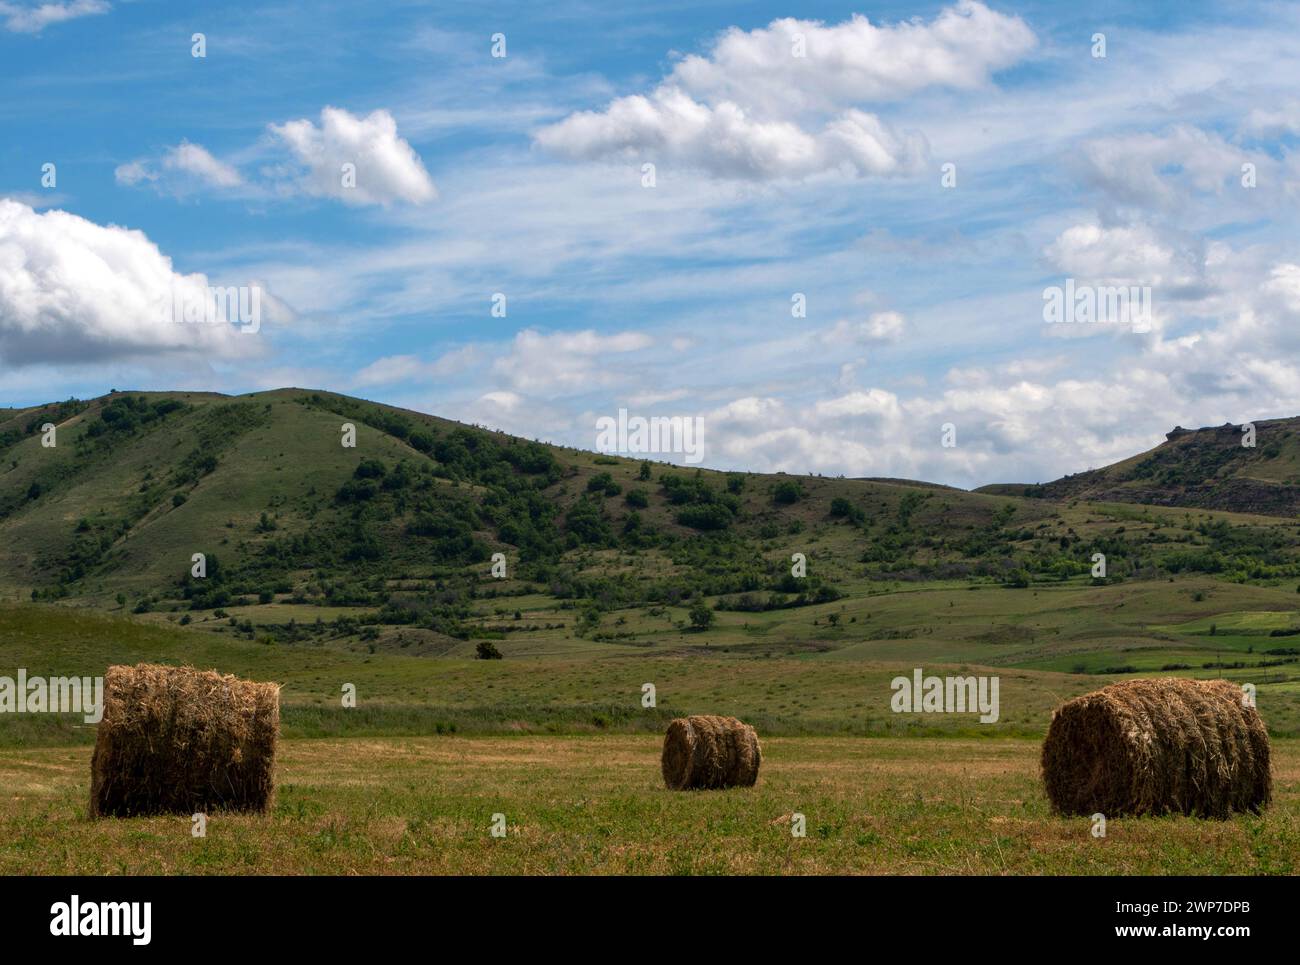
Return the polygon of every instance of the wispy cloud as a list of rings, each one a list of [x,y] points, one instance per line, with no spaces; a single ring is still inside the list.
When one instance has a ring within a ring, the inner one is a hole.
[[[110,4],[101,0],[69,0],[69,2],[47,2],[27,4],[10,2],[0,2],[0,15],[7,30],[17,33],[40,34],[46,27],[87,16],[106,14],[111,10]]]

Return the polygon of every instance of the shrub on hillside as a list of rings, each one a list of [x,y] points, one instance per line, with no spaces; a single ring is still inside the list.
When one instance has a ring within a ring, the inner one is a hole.
[[[773,501],[778,504],[789,505],[798,502],[803,496],[802,488],[798,482],[791,480],[784,480],[777,483],[773,489]]]

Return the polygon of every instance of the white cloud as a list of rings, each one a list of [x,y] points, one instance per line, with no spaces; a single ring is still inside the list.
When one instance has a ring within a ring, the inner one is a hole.
[[[530,328],[517,333],[509,353],[493,363],[493,371],[507,380],[515,391],[559,395],[580,393],[617,381],[618,375],[611,363],[611,356],[627,354],[648,348],[654,343],[647,334],[636,332],[625,332],[606,335],[593,330],[546,334]]]
[[[119,165],[115,170],[115,180],[121,185],[132,186],[147,182],[159,187],[165,185],[170,191],[179,194],[201,187],[234,188],[244,184],[244,179],[234,166],[218,159],[201,145],[184,140],[179,144],[167,149],[157,163],[139,159]]]
[[[746,32],[733,27],[723,34],[707,57],[687,56],[673,69],[669,80],[713,103],[729,101],[749,104],[769,112],[830,111],[845,104],[894,100],[933,86],[966,89],[985,85],[992,73],[1020,61],[1035,45],[1035,35],[1019,17],[1002,15],[977,2],[963,1],[942,10],[929,24],[916,19],[881,27],[860,14],[830,27],[821,22],[786,18],[773,21],[768,27]],[[804,37],[804,57],[794,56],[796,37]]]
[[[704,414],[708,465],[763,470],[909,478],[971,486],[997,481],[1036,482],[1055,477],[1057,466],[1075,470],[1112,462],[1149,447],[1187,412],[1173,401],[1173,385],[1161,374],[1133,380],[1128,372],[1111,379],[1069,380],[1046,384],[1024,380],[950,389],[936,395],[905,398],[883,389],[857,390],[829,396],[808,407],[774,397],[741,399]],[[949,449],[942,446],[943,424],[955,424],[957,445]]]
[[[1007,339],[1004,347],[980,350],[989,362],[963,362],[931,389],[923,379],[893,380],[899,364],[859,366],[854,378],[877,380],[860,386],[828,376],[843,361],[838,355],[825,359],[821,368],[806,369],[808,357],[829,338],[887,335],[913,323],[895,312],[878,312],[861,323],[844,322],[791,339],[764,340],[759,332],[716,330],[677,365],[670,395],[659,396],[660,358],[639,332],[624,344],[603,345],[595,332],[556,336],[521,333],[506,364],[494,368],[502,389],[472,409],[486,422],[532,436],[543,430],[556,442],[591,448],[588,411],[611,412],[628,401],[680,415],[704,418],[705,464],[717,468],[904,477],[974,486],[997,481],[1036,482],[1123,459],[1157,444],[1174,424],[1202,425],[1290,415],[1300,410],[1300,267],[1292,260],[1264,260],[1258,247],[1192,240],[1142,224],[1115,226],[1080,224],[1061,232],[1050,248],[1062,269],[1117,280],[1139,275],[1176,285],[1193,278],[1186,297],[1168,308],[1179,324],[1179,336],[1167,339],[1159,326],[1145,339],[1101,347],[1045,345]],[[533,385],[515,375],[532,358],[547,366]],[[942,426],[948,421],[957,425],[957,448],[941,446]],[[604,349],[645,351],[645,356],[622,358]],[[566,396],[588,395],[581,408],[568,405]],[[916,339],[910,338],[890,352],[909,353]],[[943,314],[931,308],[922,320]]]
[[[172,263],[144,233],[115,226],[102,226],[61,210],[38,213],[22,203],[0,198],[0,363],[7,367],[44,362],[75,364],[134,355],[192,353],[207,359],[241,357],[256,353],[259,339],[226,324],[178,324],[160,317],[159,306],[169,304],[178,290],[184,297],[198,297],[209,288],[204,274],[181,275],[174,270]]]
[[[232,187],[241,184],[243,179],[234,167],[217,159],[202,146],[183,140],[182,143],[168,150],[163,160],[164,167],[193,175],[203,181],[218,187]]]
[[[1085,179],[1122,203],[1144,206],[1169,206],[1191,191],[1219,194],[1229,183],[1236,184],[1241,175],[1241,165],[1252,156],[1228,143],[1221,136],[1181,123],[1162,134],[1134,133],[1090,140],[1082,147]]]
[[[504,414],[513,414],[522,408],[527,400],[515,393],[506,391],[495,391],[483,394],[478,401],[489,407],[494,407]]]
[[[537,133],[537,142],[546,149],[573,158],[617,158],[697,166],[716,176],[744,179],[804,178],[832,170],[848,174],[883,176],[913,173],[922,165],[928,149],[921,135],[895,133],[874,115],[849,109],[812,134],[790,120],[756,120],[733,102],[724,102],[714,107],[698,102],[676,87],[660,87],[648,98],[638,95],[617,99],[603,113],[581,112]]]
[[[1300,265],[1289,263],[1282,263],[1273,267],[1271,271],[1271,277],[1265,287],[1269,292],[1278,294],[1282,296],[1290,310],[1300,315]]]
[[[425,361],[414,355],[400,355],[381,358],[361,369],[353,378],[353,384],[360,387],[444,378],[462,371],[478,362],[481,354],[476,346],[465,346],[445,353],[434,361]]]
[[[1300,100],[1290,99],[1276,108],[1252,108],[1242,127],[1247,133],[1261,137],[1275,137],[1280,135],[1300,133]]]
[[[147,166],[145,162],[137,160],[119,165],[115,170],[115,179],[118,184],[133,186],[146,181],[151,182],[157,181],[158,174]]]
[[[1198,241],[1179,245],[1144,224],[1109,226],[1087,223],[1069,227],[1045,248],[1044,255],[1054,268],[1081,281],[1118,285],[1159,286],[1168,293],[1202,284],[1205,256]]]
[[[866,320],[852,322],[842,319],[824,333],[824,339],[833,344],[864,344],[897,342],[903,337],[906,326],[906,319],[901,313],[894,311],[884,311],[871,314]]]
[[[437,190],[418,155],[407,141],[398,136],[396,121],[388,111],[380,109],[362,118],[335,107],[324,107],[319,126],[306,118],[268,127],[272,134],[283,142],[306,169],[299,186],[308,193],[336,198],[352,204],[426,203],[437,198]],[[355,187],[345,187],[343,168],[346,163],[355,166]]]
[[[265,155],[268,146],[280,152],[286,147],[294,160],[286,161],[282,154],[260,168],[257,177],[250,183],[235,165],[216,157],[202,145],[185,140],[154,159],[137,159],[121,165],[114,172],[118,184],[131,186],[148,183],[161,192],[182,196],[199,190],[220,189],[229,192],[239,188],[239,196],[260,199],[306,194],[333,197],[350,204],[387,206],[398,201],[419,205],[434,200],[438,193],[414,148],[397,134],[396,121],[387,110],[377,110],[362,118],[339,108],[323,108],[319,125],[308,119],[293,120],[281,125],[269,125],[272,141],[243,152],[244,164],[250,156]]]
[[[787,18],[748,33],[734,28],[721,35],[708,57],[688,56],[650,94],[618,97],[602,111],[578,112],[535,133],[536,142],[543,148],[571,158],[651,161],[699,168],[717,177],[746,179],[801,179],[828,172],[859,176],[894,176],[914,173],[924,165],[929,146],[921,133],[898,131],[876,115],[857,109],[860,104],[897,99],[927,87],[971,88],[987,83],[992,72],[1019,61],[1035,44],[1034,33],[1018,18],[1001,15],[976,2],[963,0],[926,23],[915,21],[879,27],[860,15],[838,25]]]
[[[0,15],[4,20],[4,27],[11,32],[38,34],[48,26],[86,16],[104,14],[112,8],[103,0],[70,0],[70,2],[48,2],[33,4],[23,4],[0,1]]]

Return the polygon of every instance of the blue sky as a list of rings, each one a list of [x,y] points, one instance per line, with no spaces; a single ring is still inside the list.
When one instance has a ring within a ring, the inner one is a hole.
[[[266,4],[0,0],[0,405],[24,405],[115,388],[244,391],[291,385],[330,389],[592,449],[597,418],[618,412],[700,417],[709,467],[916,477],[960,485],[1049,479],[1149,449],[1172,427],[1300,415],[1300,258],[1294,228],[1300,192],[1300,9],[1284,4],[997,4],[959,3],[641,4]],[[190,285],[255,286],[264,296],[259,330],[163,323],[146,317],[157,293]],[[1151,290],[1151,331],[1110,324],[1045,325],[1043,289],[1066,283]],[[341,164],[356,164],[356,186],[340,183]],[[941,446],[943,424],[955,425],[957,446]],[[807,298],[806,317],[791,316],[795,292]],[[493,294],[506,295],[505,317],[491,314]],[[206,57],[192,56],[193,34],[205,35]],[[495,33],[505,34],[505,57],[491,56]],[[41,184],[44,164],[55,164],[56,185]],[[655,164],[654,187],[643,185],[642,164]]]

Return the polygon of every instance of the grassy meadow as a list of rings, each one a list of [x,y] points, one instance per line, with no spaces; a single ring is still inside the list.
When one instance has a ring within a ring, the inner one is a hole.
[[[1110,820],[1105,838],[1093,838],[1089,820],[1051,817],[1037,778],[1038,742],[1031,740],[786,737],[765,739],[761,779],[753,789],[675,793],[664,789],[658,769],[659,741],[654,735],[372,738],[288,740],[281,747],[278,799],[270,816],[211,815],[204,838],[193,838],[187,817],[92,821],[86,819],[89,747],[0,750],[0,874],[1147,874],[1295,874],[1300,860],[1300,740],[1275,741],[1276,802],[1264,815],[1221,822],[1179,817]],[[505,817],[505,837],[490,834],[495,814]],[[792,835],[793,815],[803,814],[806,837]]]
[[[211,816],[207,838],[191,838],[188,819],[88,820],[89,758],[96,731],[75,714],[0,714],[0,873],[25,873],[1293,873],[1297,844],[1297,773],[1300,757],[1300,526],[1292,513],[1300,424],[1278,423],[1273,444],[1243,455],[1202,434],[1185,437],[1103,473],[1068,477],[1058,486],[997,485],[975,493],[913,481],[704,471],[547,445],[329,393],[287,389],[232,398],[205,393],[125,393],[0,413],[0,676],[101,676],[109,665],[152,662],[208,668],[282,686],[278,801],[269,817]],[[1188,819],[1114,820],[1105,839],[1092,838],[1087,823],[1051,817],[1037,774],[1038,748],[1056,705],[1117,680],[1171,674],[1252,684],[1275,745],[1276,802],[1266,814],[1219,823]],[[664,790],[657,765],[662,734],[671,718],[694,713],[734,715],[757,727],[766,752],[756,788],[675,795]],[[924,674],[998,678],[998,721],[982,724],[977,713],[893,713],[891,680]],[[1204,494],[1228,481],[1248,498],[1237,505]],[[40,445],[45,420],[58,424],[58,447]],[[487,834],[492,814],[506,815],[506,837]],[[356,428],[356,448],[340,445],[342,424]],[[791,835],[793,814],[806,816],[807,837]]]
[[[966,603],[941,639],[923,642],[935,660],[908,661],[894,639],[852,642],[838,649],[751,650],[740,643],[699,651],[671,640],[659,648],[613,648],[603,654],[561,649],[493,661],[239,640],[193,625],[35,604],[0,608],[4,660],[33,674],[100,673],[111,662],[156,661],[210,667],[284,685],[277,801],[268,817],[211,814],[205,838],[193,838],[188,818],[87,819],[91,728],[75,717],[28,714],[0,718],[0,874],[621,874],[1293,874],[1300,849],[1300,740],[1276,735],[1294,728],[1298,710],[1291,683],[1260,683],[1260,709],[1274,731],[1275,804],[1264,814],[1219,822],[1185,818],[1112,819],[1103,840],[1092,837],[1089,821],[1051,816],[1037,775],[1039,740],[1056,702],[1109,682],[1112,677],[973,662],[973,656],[1035,664],[1033,648],[966,640],[962,629],[983,624],[983,594],[935,588],[871,600],[873,619],[918,618],[949,598]],[[759,782],[753,789],[676,793],[665,790],[657,768],[662,730],[670,717],[691,712],[733,713],[757,725],[765,748]],[[930,672],[995,673],[1001,678],[1001,720],[984,726],[972,715],[900,715],[889,712],[889,680],[917,665]],[[1082,608],[1092,589],[1079,588],[1073,596],[1034,612],[1040,628]],[[1218,621],[1244,639],[1279,619],[1262,610]],[[1192,654],[1204,627],[1190,621],[1165,631]],[[343,682],[357,685],[358,707],[344,710],[338,695]],[[658,707],[641,706],[641,684],[655,683]],[[505,838],[489,833],[496,814],[505,815]],[[805,837],[791,834],[794,814],[804,814]]]

